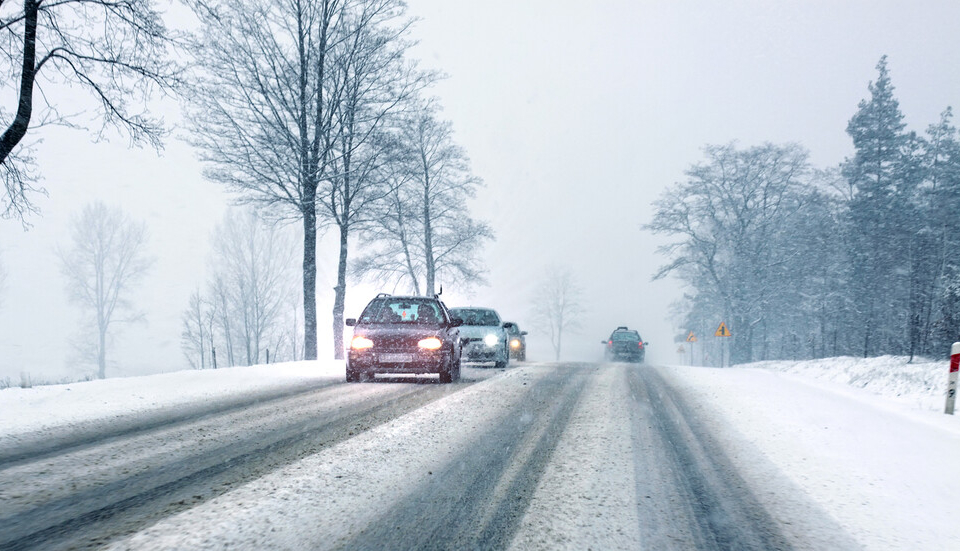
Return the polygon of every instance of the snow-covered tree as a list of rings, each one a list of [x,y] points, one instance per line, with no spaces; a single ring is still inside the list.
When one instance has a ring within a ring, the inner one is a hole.
[[[779,298],[779,271],[790,252],[776,243],[788,238],[789,225],[805,205],[809,169],[806,151],[794,144],[782,145],[767,144],[743,149],[730,145],[705,147],[706,162],[694,164],[686,173],[688,179],[666,190],[655,203],[656,211],[648,230],[671,237],[673,242],[660,248],[660,252],[671,260],[656,273],[657,279],[673,272],[696,290],[700,301],[715,310],[711,314],[726,322],[733,335],[731,346],[731,362],[736,363],[750,361],[754,353],[754,341],[768,315],[770,302]]]
[[[908,137],[904,132],[905,125],[888,71],[885,55],[877,65],[878,79],[868,85],[870,98],[861,101],[847,128],[855,148],[855,155],[843,164],[843,173],[853,191],[848,210],[848,229],[854,300],[863,325],[855,329],[862,335],[862,352],[865,357],[882,348],[891,351],[890,346],[893,342],[903,342],[902,334],[897,334],[896,327],[902,327],[900,317],[904,311],[904,290],[909,288],[907,260],[902,253],[908,248],[904,242],[909,206],[903,201],[905,193]]]
[[[86,206],[72,221],[70,227],[70,247],[59,251],[70,300],[80,306],[85,316],[84,323],[94,327],[96,341],[93,346],[99,379],[106,376],[108,336],[112,326],[125,319],[118,316],[124,313],[137,317],[130,296],[134,285],[142,279],[152,262],[146,255],[145,248],[147,237],[146,224],[133,221],[120,208],[110,208],[99,201]]]

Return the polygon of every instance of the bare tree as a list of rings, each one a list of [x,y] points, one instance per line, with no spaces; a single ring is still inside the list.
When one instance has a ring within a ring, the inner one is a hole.
[[[70,229],[72,241],[69,251],[60,251],[63,273],[67,279],[67,287],[71,301],[80,305],[83,310],[93,321],[97,339],[95,347],[99,378],[104,378],[106,373],[107,337],[112,325],[121,320],[118,316],[121,312],[133,312],[133,304],[128,300],[131,289],[145,274],[152,261],[146,257],[144,249],[147,237],[145,224],[133,222],[120,208],[110,208],[100,202],[89,204],[72,222]]]
[[[200,289],[196,289],[190,296],[190,303],[183,315],[183,331],[180,335],[180,341],[183,354],[194,369],[207,369],[207,350],[211,349],[210,331],[208,330],[207,319],[212,310],[200,295]]]
[[[332,161],[331,171],[318,195],[318,202],[330,222],[338,228],[340,245],[333,311],[333,338],[335,359],[343,359],[343,313],[345,301],[350,232],[367,228],[375,215],[374,206],[388,195],[390,189],[383,177],[383,168],[390,158],[391,143],[389,130],[395,118],[417,93],[433,80],[433,75],[422,72],[404,58],[410,44],[406,39],[410,22],[404,15],[405,5],[398,0],[366,0],[356,4],[344,26],[348,39],[338,44],[331,75],[339,84],[342,94],[335,108],[334,141],[338,154]]]
[[[226,284],[225,313],[232,318],[230,325],[225,331],[232,330],[234,344],[239,342],[247,366],[259,363],[275,332],[280,329],[281,313],[288,296],[292,293],[290,271],[293,259],[293,244],[277,227],[264,224],[251,209],[244,212],[229,212],[215,231],[214,246],[215,279]]]
[[[0,0],[0,90],[16,90],[17,105],[14,114],[0,107],[0,176],[5,187],[3,215],[21,218],[37,209],[30,200],[31,192],[41,191],[31,185],[36,175],[29,151],[15,152],[30,128],[53,123],[70,124],[74,117],[61,115],[53,104],[54,86],[62,83],[87,91],[98,105],[97,116],[102,125],[100,132],[111,126],[127,134],[133,142],[161,146],[162,126],[145,112],[145,104],[155,91],[176,87],[180,67],[166,55],[173,42],[172,34],[165,28],[152,0],[23,0],[21,6],[5,11],[5,2]],[[34,96],[37,90],[44,105],[35,109]]]
[[[467,153],[454,142],[451,123],[437,119],[436,104],[427,103],[408,116],[401,125],[396,167],[390,175],[395,181],[395,187],[380,205],[380,212],[368,239],[373,245],[372,250],[359,261],[355,269],[359,275],[370,275],[381,281],[410,280],[416,294],[420,294],[422,277],[424,294],[431,295],[435,292],[438,273],[442,271],[450,283],[471,283],[481,281],[483,271],[478,258],[479,249],[494,236],[488,224],[470,218],[466,202],[482,184],[480,179],[471,174]]]
[[[305,359],[317,359],[316,272],[317,188],[333,153],[331,134],[332,116],[331,104],[336,104],[339,92],[329,75],[331,48],[344,38],[339,30],[347,0],[268,0],[264,2],[248,0],[193,1],[202,28],[193,39],[198,68],[188,98],[192,127],[191,142],[202,150],[202,159],[209,165],[205,175],[238,193],[240,202],[255,203],[279,217],[302,221],[304,232],[302,273]]]
[[[289,334],[291,326],[286,316],[291,300],[296,299],[294,270],[295,244],[284,229],[263,222],[252,209],[229,211],[214,232],[212,262],[215,268],[208,286],[208,300],[201,300],[199,291],[194,293],[183,316],[182,349],[192,365],[204,368],[207,356],[212,359],[215,339],[222,343],[227,365],[252,365],[265,360],[267,350],[273,350],[272,359],[278,357],[288,341],[298,342],[298,336]],[[298,330],[298,321],[294,312],[293,332]]]
[[[560,359],[563,334],[581,327],[581,315],[585,312],[582,304],[583,296],[583,291],[572,272],[567,268],[552,266],[546,270],[540,282],[540,286],[533,296],[532,311],[532,318],[534,326],[550,335],[551,343],[554,349],[556,362]]]

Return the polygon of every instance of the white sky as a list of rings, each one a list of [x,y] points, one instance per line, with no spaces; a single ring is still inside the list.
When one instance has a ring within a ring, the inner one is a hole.
[[[673,282],[649,282],[663,258],[653,254],[657,242],[639,229],[652,215],[651,203],[696,160],[703,145],[737,140],[745,146],[765,141],[796,141],[809,148],[816,166],[836,165],[852,150],[844,128],[874,78],[879,57],[887,53],[896,93],[910,128],[923,131],[947,105],[960,106],[960,41],[955,37],[960,3],[952,1],[600,1],[594,2],[409,0],[410,12],[421,18],[413,33],[420,42],[414,51],[424,64],[450,75],[434,89],[486,188],[474,203],[474,214],[491,222],[498,240],[486,250],[490,284],[468,296],[446,287],[447,304],[479,303],[497,308],[504,317],[528,325],[529,297],[544,266],[554,263],[570,266],[584,285],[589,314],[585,328],[568,342],[569,357],[596,358],[600,340],[618,325],[636,326],[650,343],[649,360],[673,361],[677,329],[668,321],[668,307],[681,293]],[[184,367],[179,345],[180,317],[192,288],[204,282],[210,232],[230,200],[216,185],[204,181],[192,150],[172,139],[160,158],[152,150],[129,150],[123,137],[95,145],[84,131],[44,129],[30,136],[43,139],[36,152],[50,197],[38,200],[43,212],[26,234],[15,221],[0,221],[0,257],[9,275],[0,306],[0,377],[18,378],[20,371],[73,377],[68,339],[76,333],[76,309],[67,303],[53,249],[66,241],[65,228],[70,216],[90,200],[101,199],[147,221],[156,265],[139,298],[148,322],[124,330],[114,354],[116,375]],[[335,274],[335,245],[329,233],[320,252],[318,282],[321,355],[329,352],[330,312]],[[358,314],[374,287],[348,288],[348,316]],[[550,351],[545,336],[530,335],[531,353],[542,357]],[[53,98],[61,107],[77,104],[68,92]],[[170,109],[166,119],[176,123],[176,109]]]

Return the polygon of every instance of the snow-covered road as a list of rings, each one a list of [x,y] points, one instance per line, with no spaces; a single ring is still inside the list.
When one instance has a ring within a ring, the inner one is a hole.
[[[301,365],[315,374],[274,383],[268,400],[240,407],[235,396],[252,392],[248,386],[231,387],[229,370],[221,370],[221,385],[194,379],[191,392],[203,396],[208,411],[154,426],[145,421],[164,418],[198,401],[162,400],[158,384],[153,407],[117,396],[121,411],[92,407],[74,423],[85,428],[85,439],[60,451],[46,450],[24,459],[16,450],[37,445],[36,434],[63,434],[70,416],[58,423],[26,418],[25,412],[59,393],[66,407],[86,391],[83,383],[64,389],[9,389],[0,396],[0,443],[0,548],[52,548],[85,545],[129,549],[380,549],[384,548],[583,549],[921,549],[950,547],[960,536],[956,523],[958,482],[948,469],[960,460],[960,426],[952,419],[877,399],[857,390],[767,370],[642,367],[623,364],[527,364],[506,370],[465,369],[463,383],[444,385],[392,381],[355,385],[342,383],[342,365],[318,366]],[[114,430],[132,417],[145,424],[144,430]],[[90,440],[97,417],[111,420],[100,424],[105,441]]]

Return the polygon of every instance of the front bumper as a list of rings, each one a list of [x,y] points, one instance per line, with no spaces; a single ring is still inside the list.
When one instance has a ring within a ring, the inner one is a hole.
[[[465,342],[462,349],[462,361],[467,362],[495,362],[505,360],[503,352],[503,344],[499,343],[493,346],[489,346],[481,340]]]
[[[347,371],[374,373],[398,373],[409,374],[442,373],[450,362],[450,353],[446,351],[418,351],[414,352],[404,351],[351,351],[347,354]]]

